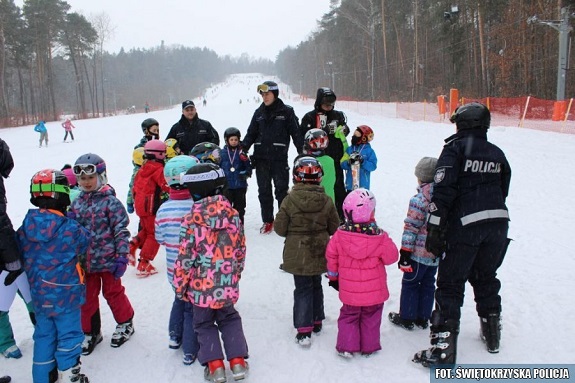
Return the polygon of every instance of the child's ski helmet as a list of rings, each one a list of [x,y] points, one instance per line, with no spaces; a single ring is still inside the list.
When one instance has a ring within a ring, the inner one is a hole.
[[[166,145],[163,141],[159,140],[150,140],[144,145],[144,149],[145,157],[148,159],[163,161],[166,157]]]
[[[198,160],[202,163],[210,162],[219,165],[220,161],[221,163],[220,148],[216,144],[209,142],[202,142],[194,146],[189,154],[199,159]]]
[[[72,167],[70,167],[62,170],[63,174],[67,177],[68,181],[70,187],[73,187],[77,185],[77,180],[75,175],[74,174]]]
[[[355,223],[365,223],[373,221],[376,205],[376,200],[374,194],[370,191],[364,188],[360,188],[353,190],[348,194],[344,200],[342,207],[346,220]]]
[[[169,186],[175,189],[181,189],[186,187],[181,183],[181,175],[186,173],[190,168],[198,164],[199,162],[195,157],[184,155],[179,155],[169,160],[164,167],[164,176]]]
[[[327,133],[321,129],[314,128],[306,132],[304,139],[304,149],[311,151],[322,151],[327,148],[329,143],[329,139]]]
[[[145,158],[144,157],[144,147],[142,146],[134,149],[133,154],[132,163],[133,161],[134,166],[142,166]]]
[[[146,118],[141,124],[142,132],[143,130],[144,134],[148,132],[146,131],[151,127],[155,125],[157,125],[159,128],[159,123],[156,119],[152,118]]]
[[[61,210],[65,210],[70,204],[70,190],[68,180],[65,174],[61,171],[53,169],[44,169],[34,174],[31,180],[30,188],[31,198],[30,200],[33,205],[40,208]]]
[[[88,153],[81,156],[76,160],[75,164],[72,169],[77,178],[83,174],[90,175],[97,174],[99,183],[98,188],[102,187],[102,186],[107,184],[107,180],[106,163],[101,157],[96,154]]]
[[[233,136],[237,137],[239,141],[241,138],[241,133],[239,129],[235,127],[230,127],[226,129],[224,133],[224,139],[226,142],[227,144],[228,139]]]
[[[320,184],[323,176],[323,170],[321,165],[317,159],[313,157],[309,156],[302,156],[297,159],[294,163],[293,170],[293,183],[299,182],[303,183]]]
[[[181,177],[181,181],[188,189],[194,200],[196,201],[209,196],[223,194],[226,188],[227,183],[224,171],[218,165],[211,163],[200,163],[193,166]]]
[[[373,129],[366,125],[361,125],[356,128],[361,134],[361,135],[359,139],[359,144],[363,144],[371,142],[373,139],[374,134]]]
[[[165,139],[166,149],[166,155],[167,159],[170,159],[175,157],[181,153],[178,141],[174,138],[170,138],[166,140]]]

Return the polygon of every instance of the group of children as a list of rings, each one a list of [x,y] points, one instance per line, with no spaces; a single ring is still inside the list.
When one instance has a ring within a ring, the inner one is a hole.
[[[243,225],[246,201],[247,181],[252,171],[249,159],[241,148],[241,132],[236,128],[227,128],[223,150],[211,143],[200,143],[189,153],[180,153],[176,142],[159,141],[159,122],[147,118],[142,124],[144,136],[133,152],[134,168],[126,210],[107,181],[105,161],[93,152],[80,156],[73,165],[61,170],[45,169],[35,174],[31,181],[31,202],[39,209],[30,209],[17,233],[32,297],[31,312],[35,313],[33,382],[89,382],[80,371],[80,355],[89,355],[103,339],[98,298],[101,290],[118,324],[109,344],[118,348],[134,334],[134,311],[120,280],[129,265],[136,265],[136,255],[139,249],[137,276],[144,277],[158,273],[152,263],[161,244],[166,248],[167,274],[174,296],[169,322],[169,349],[183,349],[183,364],[190,365],[197,359],[205,366],[205,379],[220,383],[226,381],[223,351],[219,339],[221,335],[234,379],[241,380],[246,376],[248,351],[240,316],[234,306],[239,297],[239,283],[244,266],[246,251]],[[297,343],[303,347],[311,346],[313,333],[320,333],[325,318],[321,275],[326,273],[331,287],[338,291],[341,303],[336,350],[341,357],[350,358],[356,353],[370,355],[380,349],[380,328],[384,302],[389,298],[385,266],[398,261],[398,248],[375,220],[376,198],[369,189],[370,173],[377,167],[377,158],[370,144],[374,132],[369,126],[362,125],[355,130],[341,162],[341,167],[349,171],[354,163],[360,163],[359,188],[353,188],[350,170],[346,176],[347,196],[343,202],[344,222],[340,220],[333,197],[333,159],[323,154],[329,140],[322,129],[312,129],[306,133],[304,153],[296,158],[292,171],[293,188],[283,202],[275,218],[275,233],[286,238],[283,254],[283,270],[293,275],[295,285],[293,319]],[[415,174],[419,182],[418,192],[410,201],[401,244],[398,266],[404,274],[399,313],[390,312],[389,321],[406,329],[427,328],[432,306],[437,259],[425,251],[426,213],[432,190],[436,159],[425,157],[416,165]],[[128,213],[135,212],[140,220],[138,234],[130,239]],[[223,287],[229,292],[224,295],[218,293]]]
[[[40,149],[44,143],[46,148],[48,145],[48,132],[45,121],[41,120],[34,126],[34,131],[40,133],[39,142]],[[60,125],[65,129],[65,134],[63,142],[66,143],[69,134],[72,143],[74,140],[74,136],[72,130],[75,127],[69,118],[65,118],[67,119]]]

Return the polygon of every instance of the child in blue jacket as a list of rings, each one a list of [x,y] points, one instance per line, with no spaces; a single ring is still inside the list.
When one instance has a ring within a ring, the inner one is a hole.
[[[31,181],[31,202],[40,209],[30,209],[16,234],[23,254],[25,270],[29,281],[36,320],[34,335],[34,351],[32,373],[34,383],[46,383],[54,381],[57,368],[58,382],[88,382],[86,376],[80,373],[80,358],[84,336],[81,326],[81,306],[85,300],[84,274],[79,265],[78,254],[85,254],[89,244],[90,233],[78,223],[65,215],[67,209],[70,204],[68,179],[60,170],[47,169],[36,172]]]
[[[361,125],[356,128],[351,139],[351,145],[346,149],[346,153],[341,160],[341,166],[346,172],[346,182],[345,184],[347,192],[353,190],[352,173],[352,165],[356,163],[360,163],[359,178],[359,187],[370,190],[370,173],[376,170],[377,166],[377,158],[375,152],[371,147],[370,143],[373,139],[374,132],[368,125]]]
[[[251,163],[248,156],[242,150],[240,143],[241,135],[240,130],[234,127],[229,127],[224,133],[225,145],[221,153],[220,166],[224,171],[227,181],[227,188],[224,194],[232,205],[232,207],[238,211],[241,222],[243,223],[244,219],[246,204],[246,194],[248,185],[247,178],[251,177],[252,171]]]

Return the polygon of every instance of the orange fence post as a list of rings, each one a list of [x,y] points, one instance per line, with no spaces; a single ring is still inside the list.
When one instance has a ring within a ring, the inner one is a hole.
[[[560,121],[564,120],[567,107],[567,103],[566,99],[561,101],[557,101],[554,103],[553,110],[552,121]]]
[[[440,95],[438,96],[437,97],[437,102],[440,120],[441,121],[445,118],[446,108],[446,104],[445,95]]]
[[[450,96],[449,105],[450,111],[449,109],[450,117],[458,106],[458,102],[459,96],[458,89],[452,88],[450,90]]]

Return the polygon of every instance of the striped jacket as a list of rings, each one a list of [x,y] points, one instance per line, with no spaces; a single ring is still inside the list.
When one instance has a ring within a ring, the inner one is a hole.
[[[166,262],[168,282],[172,285],[174,265],[178,255],[180,243],[179,239],[181,223],[184,216],[190,212],[194,202],[188,190],[182,190],[170,189],[170,197],[165,203],[160,206],[155,218],[155,238],[158,243],[166,247]]]

